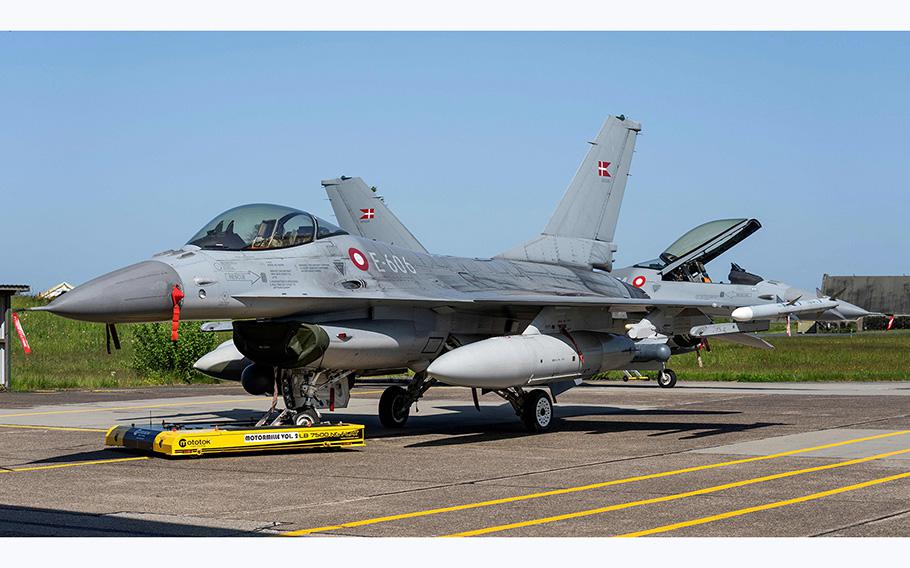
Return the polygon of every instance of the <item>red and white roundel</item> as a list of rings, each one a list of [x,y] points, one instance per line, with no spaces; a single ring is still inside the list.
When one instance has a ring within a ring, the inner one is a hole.
[[[359,250],[355,248],[349,248],[348,254],[355,266],[361,270],[365,271],[369,269],[369,264],[365,254]]]
[[[632,282],[632,285],[637,288],[641,288],[645,283],[646,281],[646,277],[642,275],[639,275],[634,278]]]

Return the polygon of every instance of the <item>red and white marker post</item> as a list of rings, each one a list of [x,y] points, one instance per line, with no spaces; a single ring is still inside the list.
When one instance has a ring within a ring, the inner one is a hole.
[[[17,312],[12,312],[12,318],[13,324],[17,332],[18,337],[24,351],[26,355],[31,354],[31,349],[27,339],[18,314]]]

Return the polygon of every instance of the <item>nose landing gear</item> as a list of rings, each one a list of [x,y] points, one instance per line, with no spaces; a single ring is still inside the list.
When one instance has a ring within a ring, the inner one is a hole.
[[[293,424],[299,426],[313,426],[321,424],[323,420],[318,408],[326,408],[332,410],[346,407],[349,399],[350,383],[349,378],[354,371],[335,371],[299,369],[278,369],[274,390],[272,406],[256,426],[261,426],[269,423],[273,426],[284,424]],[[279,393],[282,395],[286,408],[275,419],[271,418],[276,406]]]
[[[674,387],[677,381],[677,376],[675,372],[671,369],[664,369],[658,373],[657,380],[658,385],[662,388],[670,388]]]
[[[317,409],[313,408],[309,408],[303,410],[297,411],[294,417],[294,425],[308,427],[320,424],[323,421]]]

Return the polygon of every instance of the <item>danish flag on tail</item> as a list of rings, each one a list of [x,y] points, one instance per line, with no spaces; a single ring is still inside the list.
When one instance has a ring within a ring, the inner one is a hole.
[[[369,208],[365,209],[360,209],[361,215],[359,220],[372,220],[375,216],[375,212],[374,208]]]
[[[608,169],[612,162],[602,161],[598,161],[598,165],[597,170],[598,176],[603,177],[612,177],[609,172]]]

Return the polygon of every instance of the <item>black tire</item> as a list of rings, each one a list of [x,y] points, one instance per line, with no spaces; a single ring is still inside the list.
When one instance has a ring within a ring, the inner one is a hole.
[[[319,416],[315,409],[306,409],[298,412],[294,419],[294,425],[308,427],[318,425],[321,421]]]
[[[671,369],[665,369],[664,371],[658,374],[657,379],[658,385],[662,388],[673,388],[676,384],[677,380],[677,376],[675,372]]]
[[[554,414],[552,401],[547,393],[540,389],[535,389],[525,394],[522,406],[522,420],[529,431],[533,433],[538,433],[547,431],[553,423]]]
[[[382,425],[387,428],[401,428],[405,426],[409,416],[411,401],[406,389],[398,386],[391,386],[386,389],[381,396],[379,402],[379,418]]]

